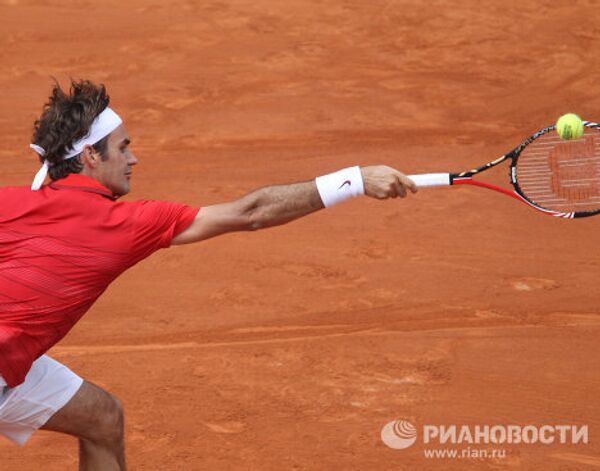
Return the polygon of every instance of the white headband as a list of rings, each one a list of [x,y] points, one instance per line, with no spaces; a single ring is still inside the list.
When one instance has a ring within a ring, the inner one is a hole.
[[[89,133],[81,139],[72,144],[71,149],[63,157],[63,161],[72,158],[80,154],[83,150],[85,146],[95,144],[115,130],[118,126],[122,124],[122,119],[111,109],[107,107],[96,118],[90,127]],[[39,190],[43,183],[47,175],[49,167],[49,160],[44,160],[43,165],[35,176],[32,184],[31,189],[35,191]],[[44,158],[46,152],[43,148],[35,144],[30,144],[30,148]]]

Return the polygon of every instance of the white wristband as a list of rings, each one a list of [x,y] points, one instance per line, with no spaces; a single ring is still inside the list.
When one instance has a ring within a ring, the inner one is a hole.
[[[364,195],[364,185],[361,172],[360,167],[356,166],[343,169],[330,174],[318,177],[315,180],[319,194],[324,205],[327,208],[342,202],[353,197]]]

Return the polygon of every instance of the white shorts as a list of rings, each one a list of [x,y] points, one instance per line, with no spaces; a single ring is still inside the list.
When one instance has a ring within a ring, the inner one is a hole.
[[[43,355],[35,361],[26,376],[24,382],[13,388],[7,388],[4,379],[0,375],[0,433],[17,444],[22,446],[36,430],[42,426],[76,394],[83,382],[82,378],[60,363],[47,356]]]

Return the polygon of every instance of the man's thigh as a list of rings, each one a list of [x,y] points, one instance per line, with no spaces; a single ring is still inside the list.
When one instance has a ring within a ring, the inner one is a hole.
[[[122,427],[122,411],[119,401],[113,396],[101,388],[85,380],[81,387],[68,403],[51,417],[41,428],[47,430],[65,433],[92,441],[103,439],[105,435],[109,435],[117,428]]]

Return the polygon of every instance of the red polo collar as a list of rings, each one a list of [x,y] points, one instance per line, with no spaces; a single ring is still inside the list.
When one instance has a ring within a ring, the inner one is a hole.
[[[57,190],[61,190],[65,189],[70,190],[75,190],[95,193],[113,200],[119,198],[113,194],[110,190],[91,177],[79,174],[71,173],[64,178],[51,182],[48,186],[53,189]]]

